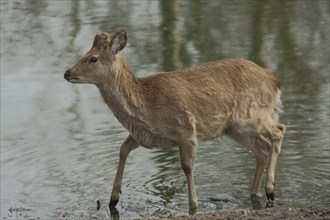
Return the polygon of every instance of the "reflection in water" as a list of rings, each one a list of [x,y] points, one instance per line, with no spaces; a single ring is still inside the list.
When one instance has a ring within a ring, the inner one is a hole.
[[[114,207],[110,207],[109,210],[110,208],[111,218],[111,219],[115,220],[119,220],[120,218],[119,211]]]
[[[246,57],[273,71],[281,81],[285,110],[282,120],[287,126],[287,131],[276,171],[277,206],[315,206],[330,205],[329,138],[330,95],[329,86],[329,1],[224,1],[102,1],[74,0],[66,1],[44,1],[1,1],[1,214],[1,218],[14,219],[21,214],[27,218],[109,218],[108,201],[118,161],[119,146],[128,134],[112,115],[102,101],[96,88],[89,85],[73,86],[64,81],[63,74],[77,59],[89,49],[95,34],[104,31],[108,32],[117,27],[127,27],[129,35],[129,43],[124,52],[134,72],[141,76],[154,71],[167,71],[190,66],[226,57]],[[123,194],[117,208],[120,218],[133,218],[166,214],[173,212],[186,213],[188,205],[185,178],[181,169],[177,149],[165,151],[138,149],[129,157],[123,181]],[[254,156],[239,145],[224,138],[219,141],[204,142],[199,144],[195,170],[195,179],[201,212],[240,208],[251,208],[248,180],[252,180],[254,169]],[[267,200],[262,196],[253,206],[263,208]],[[100,210],[96,211],[96,200],[101,202]],[[19,212],[11,213],[10,208]]]
[[[185,193],[186,189],[185,181],[182,181],[182,179],[177,179],[173,177],[180,175],[183,177],[183,172],[181,168],[178,150],[176,149],[169,149],[167,150],[161,150],[156,152],[152,159],[156,162],[159,172],[151,177],[145,184],[146,189],[151,192],[156,196],[159,196],[162,200],[163,204],[165,205],[169,204],[174,197],[179,193]]]
[[[270,17],[271,3],[269,0],[266,0],[256,4],[253,19],[251,19],[252,23],[251,25],[252,29],[251,34],[252,32],[251,43],[251,50],[249,56],[248,56],[251,61],[253,61],[259,65],[263,67],[266,67],[265,55],[264,51],[265,45],[265,36],[267,36],[267,32],[269,31]]]
[[[180,46],[179,35],[177,30],[178,12],[178,4],[177,0],[173,0],[169,1],[160,1],[160,6],[162,15],[161,34],[163,49],[162,48],[163,54],[163,71],[172,71],[181,68],[182,66],[180,62],[180,58],[179,54],[180,50]]]

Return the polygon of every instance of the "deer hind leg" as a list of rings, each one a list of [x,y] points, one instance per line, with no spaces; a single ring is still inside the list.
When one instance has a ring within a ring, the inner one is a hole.
[[[252,185],[250,190],[251,194],[252,195],[256,195],[259,191],[262,179],[262,178],[269,155],[269,151],[271,147],[271,145],[263,136],[257,135],[254,133],[245,132],[245,133],[238,129],[232,128],[231,128],[227,130],[226,134],[239,143],[251,150],[255,154],[256,158],[256,166],[255,173]]]
[[[132,150],[136,149],[139,145],[132,136],[129,135],[126,139],[121,146],[120,151],[120,155],[119,162],[115,179],[113,186],[109,207],[115,207],[118,203],[121,191],[122,181],[124,170],[125,165],[127,157]]]
[[[282,124],[276,122],[269,125],[269,131],[268,129],[269,138],[272,144],[272,148],[271,149],[269,162],[268,166],[268,170],[266,182],[266,187],[265,187],[267,199],[273,201],[274,199],[274,186],[275,170],[277,161],[281,148],[285,131],[285,126]]]
[[[250,119],[241,124],[244,126],[237,126],[236,128],[232,128],[228,129],[227,134],[235,140],[248,148],[253,151],[256,156],[256,170],[253,182],[251,189],[251,195],[254,195],[258,193],[262,179],[262,176],[268,159],[269,159],[267,176],[266,181],[266,195],[268,200],[274,200],[274,184],[275,170],[276,164],[281,147],[285,130],[285,126],[279,123],[271,118],[267,118],[258,117],[260,118]]]

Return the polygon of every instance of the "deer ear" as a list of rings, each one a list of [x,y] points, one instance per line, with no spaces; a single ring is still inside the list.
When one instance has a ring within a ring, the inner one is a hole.
[[[92,48],[96,47],[102,42],[102,38],[100,34],[96,34],[94,38],[94,39],[93,43]]]
[[[113,54],[114,55],[121,51],[126,45],[127,43],[127,33],[125,29],[121,29],[114,32],[112,38],[110,42],[110,48]]]

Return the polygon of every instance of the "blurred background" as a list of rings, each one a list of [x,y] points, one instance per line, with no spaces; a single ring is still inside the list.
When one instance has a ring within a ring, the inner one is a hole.
[[[119,26],[128,30],[128,44],[124,50],[128,63],[139,78],[158,71],[168,71],[188,67],[223,58],[238,57],[249,59],[274,72],[281,82],[285,113],[281,120],[288,128],[277,167],[276,186],[277,206],[330,206],[329,99],[329,0],[293,0],[287,1],[265,0],[208,1],[204,0],[131,0],[127,1],[51,0],[1,0],[1,202],[0,219],[38,218],[43,219],[78,218],[110,218],[107,208],[118,161],[119,148],[128,133],[116,120],[103,102],[96,87],[91,85],[72,85],[63,79],[63,73],[91,48],[95,33],[110,32]],[[171,213],[187,213],[188,203],[186,180],[181,168],[177,149],[165,150],[149,150],[140,148],[130,153],[123,181],[122,196],[117,207],[121,219],[165,215]],[[197,212],[208,212],[241,208],[252,208],[249,197],[249,189],[254,173],[255,160],[252,153],[226,137],[199,143],[195,168],[195,181],[200,207]],[[266,202],[262,188],[260,196],[263,207]],[[96,212],[96,200],[101,201],[101,209]]]

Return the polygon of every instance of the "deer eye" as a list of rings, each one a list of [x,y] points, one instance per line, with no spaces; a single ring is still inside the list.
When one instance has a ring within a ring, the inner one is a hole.
[[[96,56],[92,56],[89,61],[89,63],[93,63],[97,62],[97,57]]]

